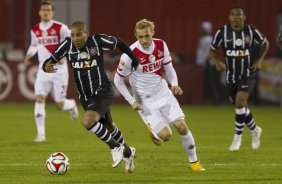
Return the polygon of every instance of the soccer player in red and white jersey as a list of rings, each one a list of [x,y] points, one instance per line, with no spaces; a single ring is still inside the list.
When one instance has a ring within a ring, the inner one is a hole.
[[[144,19],[137,22],[134,30],[137,41],[130,46],[139,61],[139,65],[136,71],[132,71],[131,66],[131,59],[125,54],[122,55],[120,61],[114,80],[115,85],[134,110],[138,110],[139,114],[145,123],[153,142],[158,145],[160,145],[162,141],[168,141],[172,135],[172,131],[170,125],[174,126],[178,132],[182,140],[183,145],[189,159],[191,168],[194,171],[203,171],[204,169],[197,158],[194,138],[191,132],[188,128],[185,122],[185,116],[177,100],[174,95],[182,95],[183,91],[178,85],[178,81],[177,76],[172,64],[172,60],[167,45],[163,40],[154,38],[154,23],[145,19]],[[133,97],[129,92],[123,79],[127,76],[129,77],[129,81],[133,92]],[[163,75],[165,75],[171,86],[170,90]],[[165,72],[163,73],[162,68]]]
[[[45,118],[46,114],[45,109],[45,102],[47,95],[51,92],[53,98],[56,103],[57,107],[61,110],[69,110],[71,119],[74,120],[78,118],[78,112],[75,100],[71,99],[66,99],[66,96],[68,84],[68,70],[66,60],[64,57],[57,66],[57,73],[46,73],[42,70],[42,66],[43,62],[51,56],[51,52],[55,50],[62,40],[70,36],[68,27],[64,24],[53,20],[54,12],[54,6],[52,2],[48,1],[43,1],[40,6],[39,14],[41,18],[41,22],[35,25],[31,30],[31,43],[28,50],[23,63],[27,66],[30,65],[30,61],[31,57],[38,53],[39,67],[34,86],[35,90],[36,99],[34,113],[37,129],[37,135],[34,141],[37,142],[41,142],[46,140],[45,127]]]

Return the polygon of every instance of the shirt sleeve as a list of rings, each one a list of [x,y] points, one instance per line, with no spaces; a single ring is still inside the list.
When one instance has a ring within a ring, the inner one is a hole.
[[[260,46],[262,46],[264,43],[266,39],[265,37],[258,29],[254,28],[253,29],[253,35],[254,33],[253,37],[254,41],[255,42]]]
[[[219,29],[216,33],[210,45],[211,49],[216,50],[220,47],[222,42],[223,42],[223,35],[221,29]]]
[[[122,77],[117,73],[116,72],[114,79],[114,83],[116,87],[122,95],[128,102],[128,103],[132,105],[136,100],[134,98],[129,92],[123,79],[123,77]]]
[[[131,68],[131,64],[132,60],[130,59],[128,55],[124,54],[123,53],[120,59],[120,62],[117,68],[117,74],[123,77],[130,75],[132,72]]]
[[[63,24],[60,30],[60,42],[62,42],[68,37],[70,37],[70,31],[68,27],[64,24]]]
[[[164,48],[164,59],[162,63],[164,65],[166,65],[172,62],[172,60],[171,55],[166,43],[163,41],[164,46],[163,44]]]
[[[172,64],[173,63],[170,63],[164,66],[165,74],[169,83],[172,85],[170,86],[178,86],[178,79],[176,73]]]
[[[53,62],[58,63],[65,55],[66,57],[67,52],[69,49],[71,42],[71,40],[68,36],[57,48],[54,52],[51,53],[51,57],[47,60],[51,59]]]
[[[34,56],[37,52],[38,51],[37,46],[37,40],[35,35],[33,31],[31,31],[31,43],[27,52],[27,55]]]
[[[117,40],[116,37],[110,36],[103,34],[101,34],[100,37],[102,48],[104,50],[113,50],[115,49],[117,44]]]

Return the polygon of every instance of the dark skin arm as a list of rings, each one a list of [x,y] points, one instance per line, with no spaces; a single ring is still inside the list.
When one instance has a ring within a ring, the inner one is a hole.
[[[215,65],[215,66],[218,71],[225,70],[226,68],[225,62],[224,62],[223,58],[222,58],[217,54],[217,50],[210,49],[209,54],[209,59],[212,60]]]
[[[260,70],[264,59],[267,53],[269,46],[269,42],[266,38],[265,42],[260,49],[260,55],[259,57],[254,63],[251,67],[251,70],[254,71]]]

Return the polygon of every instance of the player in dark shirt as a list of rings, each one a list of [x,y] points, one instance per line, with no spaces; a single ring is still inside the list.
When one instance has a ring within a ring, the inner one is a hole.
[[[138,62],[135,56],[126,43],[125,43],[120,39],[115,37],[99,34],[90,36],[84,22],[76,21],[71,26],[71,38],[66,38],[57,48],[52,54],[50,58],[45,61],[43,65],[43,70],[46,72],[56,72],[56,64],[61,58],[66,57],[72,68],[80,100],[85,112],[83,116],[82,124],[86,129],[95,134],[110,147],[113,159],[113,167],[115,167],[121,162],[123,157],[126,162],[126,172],[132,172],[134,168],[133,163],[133,157],[135,154],[135,148],[131,147],[129,148],[125,142],[119,129],[113,124],[109,109],[109,107],[112,101],[114,93],[110,82],[106,74],[104,67],[104,63],[103,54],[104,50],[112,50],[118,47],[122,52],[127,54],[133,61],[132,66],[133,70],[137,68]]]
[[[255,84],[257,71],[261,68],[262,63],[268,50],[269,43],[265,37],[254,27],[249,25],[245,25],[246,16],[244,10],[239,7],[233,7],[229,13],[229,17],[230,25],[225,25],[217,31],[211,44],[211,47],[209,55],[210,59],[214,62],[217,69],[220,70],[226,70],[226,81],[229,95],[231,100],[235,107],[236,116],[235,117],[235,135],[232,143],[229,149],[232,151],[236,151],[240,148],[242,137],[242,133],[245,123],[252,133],[252,149],[258,149],[260,145],[260,137],[262,130],[259,126],[257,126],[248,107],[248,103],[247,102],[250,94]],[[224,59],[217,54],[218,47],[222,47],[224,52]],[[257,46],[260,48],[259,57],[254,57],[253,51]]]

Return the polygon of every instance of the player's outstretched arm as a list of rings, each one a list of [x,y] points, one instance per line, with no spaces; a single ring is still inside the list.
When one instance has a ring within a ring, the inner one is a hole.
[[[139,63],[136,57],[130,48],[124,41],[119,38],[117,38],[117,46],[120,50],[121,51],[129,56],[132,61],[131,65],[133,70],[136,70],[139,64]]]

